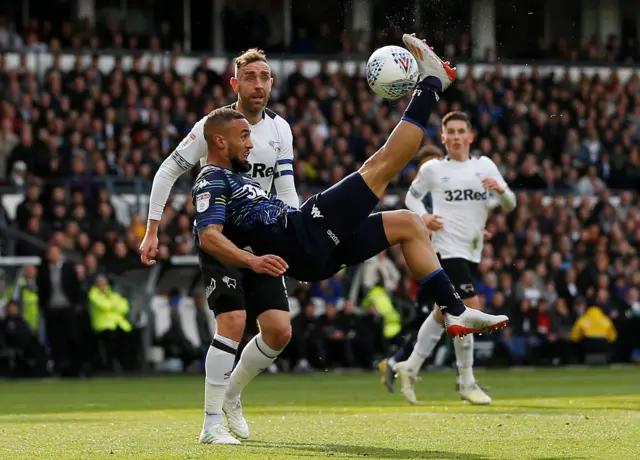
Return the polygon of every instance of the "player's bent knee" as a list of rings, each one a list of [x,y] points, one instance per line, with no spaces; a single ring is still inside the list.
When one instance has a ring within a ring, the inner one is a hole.
[[[288,311],[274,310],[268,310],[259,316],[258,319],[263,340],[269,347],[275,350],[281,350],[287,345],[291,338],[292,334],[290,315]]]
[[[244,330],[246,322],[246,312],[242,310],[221,313],[216,316],[216,333],[230,339],[238,342],[241,340]]]
[[[276,350],[280,350],[284,349],[291,339],[292,334],[292,330],[290,324],[280,325],[266,329],[261,330],[262,337],[264,341],[271,349]]]
[[[389,212],[383,213],[383,220],[385,232],[387,238],[391,244],[399,243],[417,238],[424,238],[428,240],[428,234],[426,225],[420,216],[412,211],[403,210]]]

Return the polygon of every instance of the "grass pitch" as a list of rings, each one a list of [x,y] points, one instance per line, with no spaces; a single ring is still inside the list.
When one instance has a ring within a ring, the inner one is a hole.
[[[640,368],[631,369],[498,371],[477,372],[481,382],[493,387],[494,405],[486,407],[474,407],[460,401],[454,391],[454,373],[423,374],[418,389],[419,405],[408,406],[399,394],[388,394],[374,374],[330,374],[261,376],[249,386],[244,395],[245,414],[252,432],[252,439],[239,446],[198,445],[197,440],[201,426],[203,406],[203,377],[168,377],[71,381],[36,381],[0,382],[0,459],[20,459],[264,459],[366,458],[371,459],[541,459],[640,459]]]

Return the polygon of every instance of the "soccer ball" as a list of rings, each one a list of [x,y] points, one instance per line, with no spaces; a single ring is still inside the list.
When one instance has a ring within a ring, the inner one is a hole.
[[[366,76],[368,84],[373,91],[384,98],[393,100],[398,99],[406,95],[410,89],[414,87],[417,81],[419,73],[417,62],[411,53],[404,48],[397,46],[386,46],[376,50],[370,57],[366,66]]]

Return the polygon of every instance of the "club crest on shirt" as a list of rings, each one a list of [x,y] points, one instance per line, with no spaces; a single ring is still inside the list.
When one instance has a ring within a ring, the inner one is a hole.
[[[269,144],[275,152],[280,152],[280,142],[271,140],[270,142],[269,140]]]

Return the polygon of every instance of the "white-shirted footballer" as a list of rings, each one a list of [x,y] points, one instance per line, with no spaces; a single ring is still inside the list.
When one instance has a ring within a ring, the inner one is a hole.
[[[248,159],[251,164],[251,169],[249,173],[261,186],[265,190],[269,192],[274,184],[278,198],[291,206],[299,207],[299,199],[294,185],[293,157],[293,140],[290,126],[284,119],[269,109],[265,109],[261,120],[256,124],[251,126],[251,139],[254,146],[249,155]],[[206,116],[195,124],[189,134],[185,137],[174,151],[161,165],[154,179],[149,204],[149,219],[160,220],[171,190],[175,182],[182,174],[191,169],[198,163],[202,165],[206,164],[207,150],[207,144],[204,138],[203,128],[207,118]]]
[[[483,246],[483,233],[490,207],[490,192],[483,186],[482,179],[492,178],[505,189],[505,194],[497,195],[505,209],[512,209],[515,204],[515,196],[509,188],[492,160],[487,157],[471,158],[465,161],[456,161],[448,158],[428,161],[422,165],[407,194],[406,204],[409,209],[421,215],[428,213],[422,201],[428,192],[432,195],[433,213],[442,217],[443,225],[442,229],[432,233],[432,243],[442,259],[455,258],[462,258],[475,263],[480,263]]]

